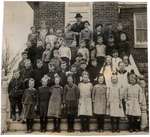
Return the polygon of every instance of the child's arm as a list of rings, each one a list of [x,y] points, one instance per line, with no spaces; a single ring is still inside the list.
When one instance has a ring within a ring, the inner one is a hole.
[[[96,87],[94,85],[92,92],[92,102],[94,102],[95,98]]]
[[[68,55],[70,61],[71,59],[71,51],[69,47],[68,51]]]
[[[66,104],[66,97],[67,91],[67,87],[65,85],[63,95],[63,104]]]

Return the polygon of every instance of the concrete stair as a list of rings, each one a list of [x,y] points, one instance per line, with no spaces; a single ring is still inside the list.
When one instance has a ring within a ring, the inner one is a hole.
[[[23,123],[16,121],[12,121],[10,118],[8,121],[7,119],[8,131],[26,131],[26,124],[21,124]],[[96,121],[96,119],[95,118],[91,118],[90,121],[90,131],[96,131],[97,126]],[[120,129],[123,130],[127,130],[128,126],[127,120],[125,120],[124,118],[120,120]],[[39,119],[35,119],[34,121],[33,130],[35,131],[39,131],[40,129],[40,123]],[[65,119],[61,119],[61,130],[63,131],[67,131],[67,120]],[[105,118],[105,123],[104,128],[106,131],[111,130],[111,127],[110,120],[108,117],[106,120]],[[76,119],[75,122],[75,123],[74,127],[75,131],[80,131],[80,119]],[[48,123],[47,128],[48,131],[52,131],[53,127],[53,121],[52,119],[48,119]]]

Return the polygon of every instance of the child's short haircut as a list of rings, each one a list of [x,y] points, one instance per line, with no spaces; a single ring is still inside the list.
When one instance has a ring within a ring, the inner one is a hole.
[[[96,24],[95,27],[96,28],[100,26],[103,27],[103,25],[99,23],[100,24]]]
[[[87,21],[84,21],[84,25],[86,22],[89,26],[90,25],[89,21],[85,20]]]
[[[37,63],[41,63],[43,61],[41,59],[37,59],[36,62]]]
[[[35,26],[31,26],[30,29],[31,31],[34,27],[35,29]]]
[[[22,54],[22,56],[26,54],[27,56],[27,51],[23,51]]]
[[[118,50],[117,49],[113,49],[112,51],[112,55],[114,53],[118,53]]]

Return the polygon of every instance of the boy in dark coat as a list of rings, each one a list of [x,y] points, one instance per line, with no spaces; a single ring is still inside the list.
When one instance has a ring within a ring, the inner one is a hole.
[[[96,59],[92,59],[91,62],[90,66],[88,68],[89,75],[91,83],[94,84],[95,82],[95,80],[100,71],[100,69],[98,67],[97,59],[95,58]]]
[[[39,59],[35,62],[38,62],[36,64],[36,68],[33,72],[33,76],[35,80],[35,88],[38,89],[41,85],[41,80],[45,73],[46,74],[47,73],[44,67],[41,59]]]
[[[43,77],[41,81],[42,81],[42,85],[43,86],[39,87],[39,95],[38,93],[39,97],[39,101],[40,115],[40,126],[41,132],[45,132],[47,129],[47,119],[48,121],[47,117],[48,107],[50,95],[50,89],[47,85],[48,83],[48,79],[47,79]]]
[[[20,73],[22,81],[23,80],[25,88],[29,87],[27,85],[27,81],[30,80],[28,79],[32,77],[33,79],[33,69],[31,63],[31,62],[28,58],[25,62],[25,67]]]
[[[21,70],[25,68],[25,62],[27,58],[28,58],[27,53],[28,52],[24,51],[22,53],[22,59],[19,63],[19,66],[18,67],[19,71],[23,71]]]
[[[126,33],[124,32],[122,23],[118,23],[117,29],[115,37],[116,37],[116,44],[118,48],[119,52],[119,54],[122,58],[123,56],[124,55],[129,55],[129,52],[130,50],[128,38]]]
[[[54,75],[57,73],[54,66],[53,62],[50,62],[48,65],[49,70],[47,74],[46,74],[50,79],[48,81],[48,86],[50,87],[54,85]]]
[[[13,77],[10,82],[8,86],[8,93],[10,102],[11,114],[12,120],[15,121],[16,119],[16,107],[18,107],[19,113],[18,122],[20,119],[20,118],[22,110],[22,100],[23,90],[24,86],[23,88],[23,83],[21,79],[20,78],[20,72],[18,70],[14,70],[13,73]]]
[[[60,83],[63,88],[66,84],[67,82],[66,71],[67,73],[67,64],[64,60],[62,63],[61,61],[61,69],[58,74],[59,74],[59,75],[61,79],[61,83]]]
[[[22,101],[24,106],[24,115],[26,119],[27,129],[27,133],[31,133],[32,132],[33,122],[35,116],[35,112],[37,108],[38,98],[38,94],[36,93],[38,93],[36,89],[34,87],[35,83],[33,78],[30,78],[28,81],[28,86],[29,88],[25,90],[24,94],[23,95]]]
[[[43,44],[41,40],[39,40],[37,41],[36,54],[36,61],[38,59],[42,59],[42,56],[44,51]]]

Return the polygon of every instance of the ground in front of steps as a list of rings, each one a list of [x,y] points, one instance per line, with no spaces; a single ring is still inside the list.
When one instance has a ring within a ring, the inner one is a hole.
[[[122,131],[119,133],[113,133],[109,131],[106,131],[102,133],[94,132],[94,131],[82,133],[81,132],[77,132],[77,131],[73,133],[70,133],[63,131],[59,133],[55,133],[49,132],[42,133],[38,131],[35,131],[30,134],[32,135],[69,135],[67,136],[71,135],[76,136],[80,136],[84,135],[82,136],[88,135],[88,136],[92,135],[92,136],[107,135],[147,135],[150,133],[142,131],[140,132],[135,132],[131,133],[127,131]],[[8,132],[4,134],[6,135],[31,135],[29,134],[28,134],[24,131],[19,131],[15,132]]]

